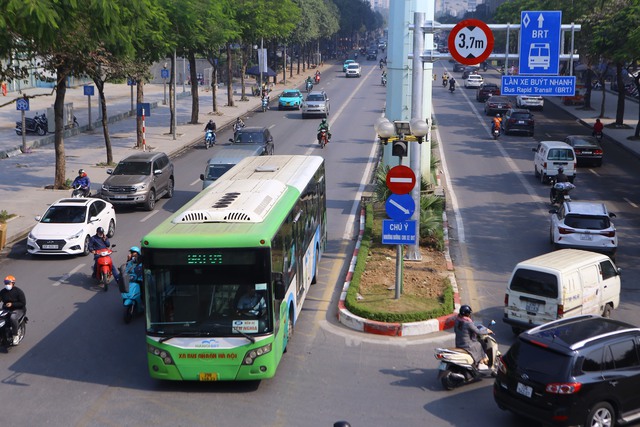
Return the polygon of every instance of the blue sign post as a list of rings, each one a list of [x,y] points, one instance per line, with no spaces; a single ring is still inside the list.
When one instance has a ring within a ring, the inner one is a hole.
[[[405,221],[383,220],[382,235],[382,244],[403,245],[411,245],[416,244],[417,235],[416,232],[416,220]]]
[[[520,45],[519,72],[520,75],[559,75],[559,70],[560,43],[562,11],[521,11]]]

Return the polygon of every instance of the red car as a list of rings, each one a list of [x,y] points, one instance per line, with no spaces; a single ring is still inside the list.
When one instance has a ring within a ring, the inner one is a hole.
[[[508,110],[512,108],[512,104],[509,98],[505,96],[492,96],[486,100],[484,108],[485,115],[494,115],[498,113],[503,114]]]
[[[484,83],[481,88],[477,90],[476,96],[477,102],[484,102],[492,96],[501,94],[500,89],[498,85],[494,83]]]

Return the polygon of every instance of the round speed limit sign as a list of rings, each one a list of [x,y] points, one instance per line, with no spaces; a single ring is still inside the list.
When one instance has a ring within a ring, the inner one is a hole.
[[[488,25],[481,21],[476,19],[469,19],[462,21],[455,26],[450,33],[448,39],[448,45],[450,53],[455,60],[466,65],[475,65],[480,63],[487,59],[493,50],[494,42],[493,34]]]

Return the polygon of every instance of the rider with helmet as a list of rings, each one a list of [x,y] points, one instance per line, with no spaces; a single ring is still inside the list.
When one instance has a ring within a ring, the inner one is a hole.
[[[500,114],[498,112],[492,120],[492,131],[496,129],[496,128],[500,130],[501,128],[502,119]]]
[[[103,227],[98,227],[95,235],[90,238],[88,247],[90,252],[94,254],[93,277],[97,277],[96,273],[97,263],[97,259],[100,257],[99,252],[103,249],[109,248],[111,244],[109,240],[104,231]],[[112,270],[113,275],[117,282],[121,281],[120,280],[120,276],[118,271],[115,267]]]
[[[564,174],[564,169],[561,165],[557,170],[557,174],[555,177],[555,183],[565,183],[569,182],[568,176]],[[557,192],[555,185],[551,185],[551,200],[555,200]]]
[[[141,251],[138,246],[132,246],[129,250],[126,264],[121,269],[123,279],[126,277],[128,281],[124,280],[120,284],[120,289],[123,299],[129,299],[134,300],[138,312],[143,312],[142,291],[143,272]]]
[[[471,318],[472,310],[469,305],[462,305],[459,310],[459,314],[456,318],[454,326],[455,332],[455,347],[467,350],[473,358],[475,363],[486,363],[488,360],[485,352],[484,343],[479,338],[479,336],[485,333],[490,334],[494,332],[487,328],[486,331],[481,331],[474,323]]]
[[[129,275],[129,280],[141,283],[142,279],[142,260],[141,251],[138,246],[132,246],[129,251],[126,264],[124,273]]]
[[[15,285],[16,280],[14,276],[9,275],[4,278],[5,287],[0,292],[0,298],[5,308],[11,312],[10,316],[10,320],[12,328],[13,338],[13,345],[17,345],[19,342],[19,337],[17,334],[19,327],[19,321],[26,313],[26,300],[24,292]]]
[[[327,142],[329,142],[331,138],[331,136],[329,124],[326,118],[323,118],[321,122],[318,127],[317,139],[319,143],[321,136],[321,131],[324,130],[327,132]]]
[[[84,197],[88,197],[90,193],[90,180],[85,170],[79,168],[78,175],[74,180],[72,184],[72,188],[78,188],[83,191]]]

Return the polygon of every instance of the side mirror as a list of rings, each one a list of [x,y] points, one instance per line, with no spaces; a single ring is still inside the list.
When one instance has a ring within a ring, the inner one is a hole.
[[[537,149],[535,148],[530,149],[533,151],[531,152],[537,152]]]
[[[35,220],[38,222],[40,222],[42,218],[43,217],[39,215],[35,217]]]
[[[161,169],[157,169],[155,170],[154,171],[154,175],[160,175],[162,174],[162,170]]]
[[[283,300],[285,296],[286,291],[283,280],[283,276],[282,273],[272,273],[272,281],[274,285],[274,293],[275,299],[279,300]]]
[[[110,175],[113,173],[113,169],[110,169],[110,168],[106,170],[106,173]]]
[[[91,216],[89,220],[89,223],[92,223],[99,220],[100,219],[96,216]]]
[[[616,218],[616,217],[615,213],[611,213],[610,211],[609,216],[611,218]]]

